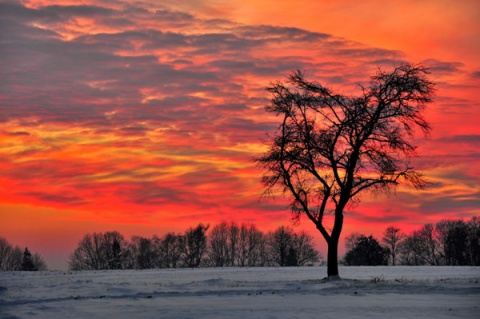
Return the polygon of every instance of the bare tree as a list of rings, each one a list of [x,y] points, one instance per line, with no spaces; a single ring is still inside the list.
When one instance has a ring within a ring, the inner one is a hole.
[[[97,270],[103,268],[101,257],[101,248],[102,234],[96,233],[91,234],[86,234],[79,242],[77,247],[74,251],[70,257],[69,266],[70,270]]]
[[[244,267],[247,265],[249,257],[249,253],[250,249],[249,244],[248,228],[246,224],[242,224],[239,229],[238,239],[238,243],[237,262],[236,261],[237,266]]]
[[[162,268],[175,268],[179,267],[182,256],[183,235],[177,235],[173,233],[167,233],[163,238],[161,242],[161,262]]]
[[[18,245],[14,247],[4,238],[0,236],[0,270],[5,271],[18,271],[23,269],[24,251]]]
[[[406,265],[425,265],[425,260],[421,256],[420,248],[421,242],[421,238],[413,235],[406,236],[399,246],[399,250],[401,258],[400,260],[401,264]]]
[[[181,246],[183,250],[183,255],[184,263],[186,267],[195,268],[199,267],[206,252],[207,244],[207,239],[205,234],[209,227],[209,225],[200,224],[195,228],[189,228],[185,233],[183,237],[183,245]]]
[[[291,207],[295,217],[305,214],[323,236],[328,246],[328,278],[338,277],[338,243],[343,228],[344,212],[348,204],[366,191],[388,190],[403,182],[420,189],[425,186],[424,178],[410,165],[410,158],[415,155],[415,146],[412,141],[415,127],[427,134],[431,128],[422,114],[427,104],[431,102],[434,86],[426,77],[428,70],[420,65],[404,64],[389,73],[381,71],[371,78],[368,87],[360,86],[360,96],[353,97],[337,94],[320,84],[305,80],[304,74],[299,71],[290,75],[287,84],[276,83],[267,89],[273,96],[271,103],[265,110],[281,117],[277,132],[269,142],[270,149],[256,161],[266,171],[262,180],[268,193],[278,186],[291,200]],[[333,224],[331,228],[324,223],[326,214],[333,214]]]
[[[261,260],[260,255],[261,257],[261,249],[262,241],[264,241],[264,237],[263,233],[258,230],[255,225],[251,224],[249,225],[243,223],[240,227],[239,241],[238,266],[244,267],[245,266],[251,266],[249,267],[257,266],[257,263]]]
[[[345,237],[345,246],[347,251],[354,249],[354,248],[357,244],[360,238],[360,237],[365,236],[357,232],[354,233],[351,233],[351,234]]]
[[[413,231],[412,234],[405,239],[405,245],[403,249],[403,254],[409,254],[415,258],[415,265],[425,265],[437,266],[442,264],[443,257],[441,253],[440,244],[437,239],[437,235],[435,229],[435,225],[431,224],[425,224],[418,230]]]
[[[294,232],[292,228],[283,226],[279,226],[274,232],[267,234],[267,243],[270,253],[270,259],[273,265],[283,266],[303,266],[309,263],[317,262],[320,258],[320,254],[313,246],[312,242],[313,240],[311,236],[304,232],[298,234]]]
[[[116,231],[110,231],[112,232],[87,234],[81,239],[77,247],[70,257],[69,264],[69,268],[72,270],[89,270],[112,269],[118,269],[123,268],[123,264],[126,259],[124,253],[126,249],[126,243],[122,234]]]
[[[34,253],[32,256],[32,261],[37,271],[47,271],[48,269],[47,265],[45,261],[41,255],[37,253]]]
[[[395,266],[396,264],[396,258],[399,248],[400,241],[405,237],[405,235],[401,233],[399,228],[393,226],[389,226],[384,232],[382,240],[388,248],[390,252],[390,255],[392,259],[392,265]]]
[[[228,239],[227,260],[227,266],[235,266],[237,261],[237,257],[239,246],[239,235],[240,231],[239,227],[235,222],[231,222],[228,228],[227,227],[228,233]]]
[[[241,267],[250,266],[255,266],[262,263],[262,255],[261,253],[263,237],[263,233],[258,230],[255,225],[242,223],[240,226],[233,222],[222,222],[219,224],[215,225],[209,233],[209,256],[210,264],[216,267],[237,266]]]
[[[109,231],[104,234],[102,239],[101,246],[101,258],[103,259],[102,263],[105,265],[101,269],[119,269],[123,268],[123,253],[125,249],[126,243],[123,235],[117,231]]]
[[[444,259],[445,265],[466,265],[470,264],[468,250],[468,227],[467,223],[460,219],[458,220],[442,220],[436,223],[435,228],[440,247],[441,253]]]
[[[474,216],[468,223],[468,253],[470,261],[472,266],[480,266],[480,217]]]
[[[13,247],[4,237],[0,237],[0,271],[12,271],[27,270],[44,271],[49,270],[44,260],[40,254],[36,253],[32,254],[28,248],[26,248],[23,250],[18,246]]]
[[[13,249],[11,245],[5,238],[1,237],[0,238],[0,269],[1,271],[5,271],[10,270],[10,260]]]
[[[129,248],[132,254],[133,260],[133,268],[140,269],[151,269],[156,267],[158,263],[157,261],[159,250],[156,246],[156,241],[151,239],[138,236],[133,236],[130,243]]]
[[[16,271],[21,270],[22,266],[23,252],[21,248],[17,245],[12,249],[12,250],[8,259],[8,263],[10,268],[9,270]]]
[[[222,267],[227,266],[228,254],[228,225],[225,221],[221,223],[216,225],[211,229],[209,236],[209,259],[212,266],[217,267]]]
[[[294,241],[293,245],[296,252],[296,266],[303,266],[317,262],[321,259],[321,254],[314,248],[313,241],[313,237],[306,233],[307,232],[302,231],[301,233],[294,235]]]
[[[292,259],[296,256],[292,256],[295,254],[292,247],[293,241],[293,235],[294,233],[292,228],[283,226],[279,226],[274,232],[268,234],[268,245],[270,249],[270,253],[271,259],[276,265],[284,267],[289,265],[289,262],[292,263]]]

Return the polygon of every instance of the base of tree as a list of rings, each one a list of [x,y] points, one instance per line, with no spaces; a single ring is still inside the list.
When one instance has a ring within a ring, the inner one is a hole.
[[[330,281],[340,281],[343,279],[338,275],[331,275],[333,276],[328,276],[327,280]]]

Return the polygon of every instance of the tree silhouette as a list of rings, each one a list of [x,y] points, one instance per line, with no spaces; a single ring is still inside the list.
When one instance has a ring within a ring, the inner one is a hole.
[[[393,226],[389,226],[384,232],[384,237],[383,235],[382,241],[388,246],[392,260],[392,265],[395,266],[396,264],[396,259],[397,253],[399,249],[399,245],[401,241],[405,236],[405,235],[401,233],[399,228]]]
[[[267,237],[268,245],[270,253],[270,258],[274,265],[277,265],[282,267],[289,266],[303,266],[309,263],[317,262],[320,258],[320,254],[313,246],[312,241],[312,237],[304,232],[298,234],[294,232],[292,228],[283,226],[279,226],[273,233],[269,233]]]
[[[169,268],[175,268],[179,266],[182,255],[182,247],[184,240],[182,235],[177,235],[173,233],[167,233],[163,238],[161,242],[162,267]]]
[[[373,266],[378,265],[388,265],[388,256],[389,252],[388,249],[382,247],[376,239],[371,236],[367,237],[363,235],[361,235],[352,249],[347,252],[345,256],[345,264],[348,265],[358,266],[365,265]]]
[[[446,265],[465,265],[469,264],[468,247],[468,224],[462,220],[442,220],[436,224],[437,235],[442,249],[442,254]]]
[[[294,255],[294,251],[292,246],[294,233],[290,227],[280,226],[273,233],[269,234],[269,238],[268,242],[270,249],[271,259],[279,266],[283,267],[289,265],[288,262],[292,263],[294,258],[297,259]]]
[[[190,228],[186,231],[183,237],[183,243],[182,247],[183,251],[184,262],[186,266],[191,268],[195,268],[199,267],[206,252],[207,246],[207,238],[205,234],[209,227],[209,225],[200,224],[195,228]]]
[[[117,239],[114,239],[113,243],[112,244],[112,257],[110,262],[109,263],[109,268],[112,269],[121,269],[122,267],[122,251],[120,243]]]
[[[278,82],[267,89],[274,96],[266,111],[281,117],[276,134],[269,141],[269,150],[256,160],[265,172],[262,180],[268,194],[277,186],[291,199],[291,207],[295,217],[305,214],[326,240],[328,247],[327,270],[329,278],[338,277],[338,244],[344,221],[344,211],[351,202],[366,191],[388,190],[403,182],[418,188],[425,186],[424,178],[410,165],[410,158],[415,155],[415,147],[412,143],[415,127],[428,134],[430,127],[422,114],[427,104],[431,102],[434,86],[426,77],[428,70],[420,65],[404,64],[389,73],[382,71],[371,77],[368,87],[360,86],[361,94],[356,97],[340,95],[317,83],[307,81],[299,70],[290,75],[286,84]],[[334,215],[332,229],[324,223],[326,214]]]
[[[35,271],[37,270],[34,264],[32,259],[32,255],[29,250],[28,248],[25,248],[21,265],[21,270],[24,271]]]

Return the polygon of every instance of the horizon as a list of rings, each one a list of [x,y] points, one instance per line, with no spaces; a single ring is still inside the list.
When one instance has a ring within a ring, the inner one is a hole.
[[[480,6],[475,0],[456,3],[429,0],[418,4],[372,1],[359,4],[351,0],[307,2],[276,1],[275,6],[262,2],[230,0],[224,5],[215,0],[157,3],[153,1],[113,1],[0,0],[1,51],[0,84],[0,235],[11,243],[40,254],[51,270],[67,267],[68,257],[85,233],[119,231],[128,239],[135,235],[146,237],[172,232],[179,233],[200,223],[213,225],[222,222],[252,223],[266,233],[281,225],[292,226],[288,203],[282,196],[262,197],[261,171],[251,160],[265,151],[264,138],[275,131],[278,120],[263,110],[271,97],[265,89],[271,82],[284,81],[289,73],[298,69],[306,72],[306,79],[320,82],[338,92],[350,95],[359,94],[358,84],[364,83],[380,68],[388,71],[402,62],[420,63],[430,68],[429,79],[436,83],[436,97],[424,115],[433,128],[429,138],[417,136],[418,156],[412,163],[432,184],[422,191],[399,186],[393,194],[366,194],[346,217],[341,239],[354,232],[380,237],[385,228],[393,224],[406,233],[442,219],[469,219],[480,214],[480,130],[477,123],[480,116],[480,79],[478,14]],[[326,243],[310,222],[303,217],[295,232],[303,230],[314,237],[320,251],[326,256]]]

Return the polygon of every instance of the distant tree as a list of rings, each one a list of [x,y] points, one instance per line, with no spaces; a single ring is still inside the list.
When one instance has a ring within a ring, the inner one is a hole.
[[[239,236],[240,230],[238,224],[232,221],[227,229],[228,231],[228,239],[227,260],[227,265],[230,266],[236,266],[237,256],[238,251],[239,247]]]
[[[390,255],[392,259],[392,265],[395,266],[396,264],[396,258],[401,240],[405,237],[405,235],[401,233],[399,228],[393,226],[389,226],[384,232],[382,241],[388,248],[390,252]]]
[[[211,265],[216,267],[237,266],[241,267],[250,266],[256,266],[262,263],[262,254],[261,252],[264,239],[264,235],[252,224],[249,225],[244,223],[239,226],[235,223],[223,222],[214,226],[209,233],[209,260]]]
[[[284,226],[280,226],[272,233],[268,234],[268,243],[270,250],[271,260],[277,265],[283,267],[288,266],[288,262],[292,262],[292,256],[288,255],[292,253],[291,249],[293,244],[293,235],[294,233],[292,228]]]
[[[162,238],[161,245],[160,257],[161,263],[161,268],[175,268],[180,267],[181,260],[184,249],[182,248],[184,243],[184,235],[177,235],[173,233],[168,233]]]
[[[37,270],[34,264],[32,259],[32,255],[28,248],[25,248],[23,255],[21,266],[21,270],[24,271],[35,271]]]
[[[434,224],[425,224],[418,230],[414,231],[404,239],[399,248],[402,264],[411,265],[480,265],[480,258],[478,257],[480,253],[480,224],[477,217],[473,217],[471,220],[466,222],[460,219],[456,220],[442,220]]]
[[[13,247],[4,237],[0,237],[0,271],[10,271],[29,270],[33,270],[44,271],[48,269],[46,264],[43,258],[37,253],[32,254],[28,248],[22,251],[22,249],[18,246]]]
[[[295,266],[303,266],[317,262],[321,259],[321,255],[318,250],[314,248],[313,237],[303,231],[298,234],[297,233],[294,235],[294,239],[293,246],[295,251],[296,257],[296,262]]]
[[[423,258],[426,264],[433,265],[442,265],[442,256],[439,242],[437,239],[437,235],[435,227],[433,224],[425,224],[420,230],[414,231],[413,236],[417,238],[416,242],[420,245],[416,247],[421,258]]]
[[[243,223],[240,228],[240,233],[239,244],[240,248],[238,261],[238,265],[242,267],[247,266],[251,267],[256,266],[261,262],[261,250],[265,240],[264,238],[264,234],[256,228],[256,226],[252,224],[248,225]]]
[[[69,264],[69,269],[77,271],[78,270],[97,270],[102,269],[101,252],[101,234],[95,233],[91,234],[86,234],[79,242],[77,247],[74,251],[70,257]]]
[[[7,262],[9,266],[9,270],[14,271],[18,271],[22,269],[23,252],[21,248],[17,245],[12,250],[9,257]]]
[[[137,236],[133,236],[131,241],[130,248],[133,254],[134,258],[134,268],[139,269],[150,269],[154,268],[159,265],[157,261],[158,257],[159,251],[154,245],[151,239],[146,238]]]
[[[421,256],[421,241],[420,237],[412,235],[406,236],[399,246],[399,250],[401,258],[400,262],[403,265],[414,265],[416,266],[425,264],[425,260]]]
[[[196,228],[189,228],[185,233],[182,244],[183,260],[186,267],[195,268],[200,266],[206,252],[207,245],[207,241],[206,232],[210,226],[208,225],[199,224]]]
[[[349,266],[360,266],[367,265],[371,266],[380,265],[388,265],[388,249],[382,247],[376,239],[371,236],[367,237],[362,234],[358,239],[354,247],[346,253],[345,258],[345,264]]]
[[[352,233],[345,237],[345,247],[347,251],[350,250],[351,250],[357,245],[359,238],[360,238],[365,235],[363,235],[357,232],[353,233]]]
[[[103,236],[101,244],[101,254],[102,264],[104,264],[101,269],[119,269],[123,268],[123,261],[124,257],[123,254],[124,246],[126,246],[125,240],[123,235],[117,231],[109,231],[111,232],[106,232]]]
[[[4,271],[8,271],[11,265],[10,264],[10,260],[13,249],[11,245],[5,238],[1,237],[0,238],[0,270]]]
[[[251,247],[248,245],[250,244],[249,239],[249,229],[247,225],[243,223],[240,227],[238,237],[238,246],[237,259],[236,263],[239,267],[243,267],[247,266],[249,258],[249,254],[251,251]]]
[[[162,239],[155,235],[150,239],[151,244],[151,248],[150,249],[152,256],[153,261],[152,262],[152,266],[155,268],[164,268],[164,262],[163,257],[164,259],[162,248]]]
[[[70,257],[69,264],[69,268],[72,270],[90,270],[113,269],[119,269],[123,268],[128,256],[124,254],[127,244],[124,239],[123,235],[116,231],[110,231],[112,232],[87,234],[80,240],[79,244]]]
[[[119,240],[115,238],[112,244],[112,255],[109,262],[109,269],[121,269],[123,268],[122,255],[122,249]]]
[[[262,233],[262,240],[261,240],[257,251],[258,253],[258,258],[254,265],[256,266],[265,267],[270,265],[270,258],[268,246],[267,241],[267,235],[266,235]]]
[[[470,263],[468,251],[468,225],[462,220],[444,220],[437,222],[435,228],[440,246],[442,256],[445,264],[448,265],[469,265]]]
[[[319,260],[320,254],[312,245],[313,238],[304,232],[296,234],[291,227],[279,226],[273,233],[269,233],[267,237],[267,245],[269,246],[270,254],[270,259],[274,264],[282,267],[287,266],[303,266],[309,263],[317,262]]]
[[[47,271],[48,269],[47,265],[45,261],[41,255],[37,253],[34,253],[32,256],[32,261],[37,271]]]
[[[470,263],[473,266],[480,266],[480,218],[474,215],[468,223],[468,233],[467,246]]]
[[[413,231],[409,236],[405,238],[401,248],[403,259],[402,263],[406,264],[421,265],[439,265],[444,264],[444,260],[441,247],[438,238],[438,234],[435,225],[431,224],[425,224],[418,230]]]
[[[379,71],[371,80],[367,87],[361,86],[359,96],[352,97],[335,93],[317,82],[308,82],[300,71],[290,75],[287,83],[275,83],[267,89],[273,96],[267,111],[281,117],[277,132],[269,142],[270,149],[256,161],[266,171],[262,180],[268,193],[278,186],[290,199],[292,211],[297,218],[304,213],[320,232],[328,244],[328,259],[327,267],[328,277],[338,277],[338,245],[343,226],[344,212],[350,203],[366,191],[388,190],[403,182],[418,188],[425,187],[425,182],[420,173],[414,170],[410,163],[410,158],[415,155],[415,147],[413,143],[414,129],[418,128],[426,134],[431,130],[422,113],[431,100],[435,85],[426,78],[427,69],[419,65],[404,64],[390,72]],[[325,224],[326,214],[333,215],[333,227]]]
[[[221,223],[216,225],[211,229],[209,236],[209,259],[212,266],[217,267],[223,267],[227,266],[229,245],[228,242],[228,226],[226,222]]]

